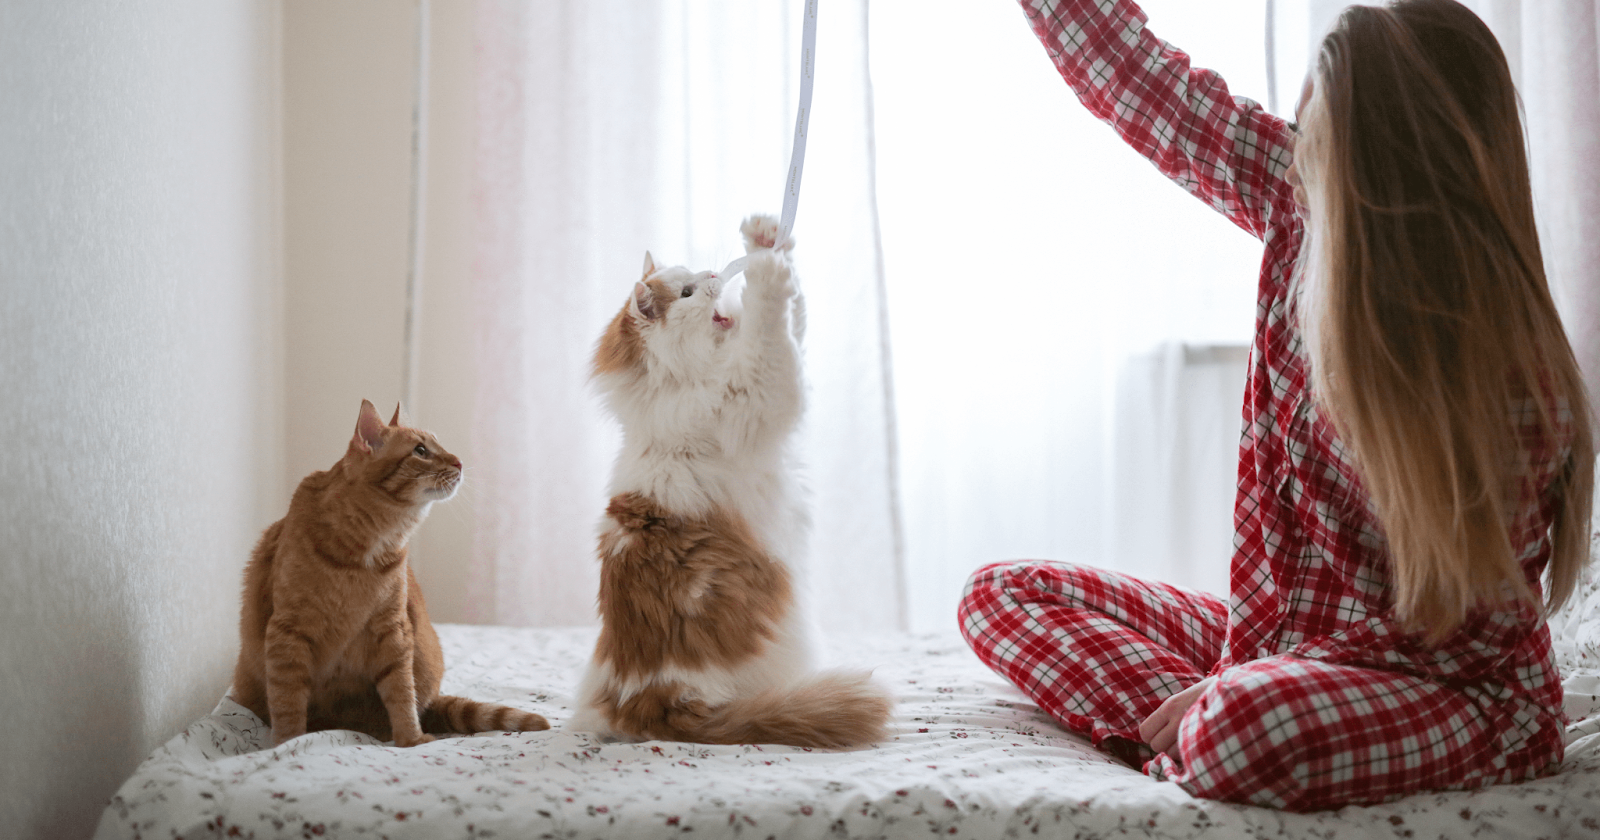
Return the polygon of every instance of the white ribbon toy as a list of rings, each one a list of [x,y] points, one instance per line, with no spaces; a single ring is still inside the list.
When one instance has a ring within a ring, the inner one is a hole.
[[[817,0],[807,0],[804,15],[800,98],[795,127],[791,158],[780,223],[775,242],[780,243],[787,239],[794,223],[804,161],[814,76],[815,39]],[[743,271],[748,262],[748,256],[740,256],[732,261],[717,274],[726,282]]]

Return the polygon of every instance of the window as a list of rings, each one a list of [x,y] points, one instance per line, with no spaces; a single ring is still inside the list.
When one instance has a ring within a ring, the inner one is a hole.
[[[870,28],[880,214],[886,266],[912,627],[944,628],[961,583],[982,562],[1023,557],[1090,563],[1214,589],[1225,585],[1245,348],[1252,330],[1260,243],[1175,186],[1080,106],[1013,4],[953,0],[880,0],[871,4]],[[1234,94],[1267,101],[1266,0],[1145,0],[1152,31],[1226,77]]]

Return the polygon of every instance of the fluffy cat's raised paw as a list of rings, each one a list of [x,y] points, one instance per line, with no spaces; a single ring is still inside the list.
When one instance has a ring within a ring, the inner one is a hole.
[[[776,241],[779,227],[779,219],[768,215],[752,215],[744,220],[740,229],[744,237],[747,253],[765,249],[774,249],[782,251],[792,250],[794,243],[793,236],[787,236],[781,244]]]
[[[745,272],[749,289],[772,293],[779,299],[787,297],[794,292],[790,262],[786,254],[771,249],[752,253]]]

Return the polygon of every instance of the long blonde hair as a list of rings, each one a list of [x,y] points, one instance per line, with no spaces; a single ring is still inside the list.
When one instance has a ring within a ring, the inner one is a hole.
[[[1501,47],[1481,20],[1454,0],[1400,0],[1383,8],[1351,6],[1323,42],[1296,164],[1307,184],[1313,224],[1300,312],[1312,361],[1312,391],[1349,446],[1389,542],[1397,616],[1435,641],[1449,634],[1474,606],[1538,601],[1511,542],[1509,529],[1534,447],[1570,446],[1568,459],[1548,497],[1555,507],[1546,606],[1553,610],[1569,597],[1588,558],[1587,524],[1593,490],[1594,452],[1589,405],[1578,367],[1548,288],[1535,222],[1519,102]],[[1512,421],[1519,405],[1535,413],[1531,440]]]

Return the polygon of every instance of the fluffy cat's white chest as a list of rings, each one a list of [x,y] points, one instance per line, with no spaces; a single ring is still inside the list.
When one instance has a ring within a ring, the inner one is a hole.
[[[736,512],[757,531],[772,530],[765,526],[803,514],[791,476],[793,469],[778,452],[744,453],[744,457],[732,457],[713,441],[667,443],[659,441],[627,443],[618,459],[610,495],[637,491],[654,499],[664,507],[682,515],[702,515],[714,509]]]

